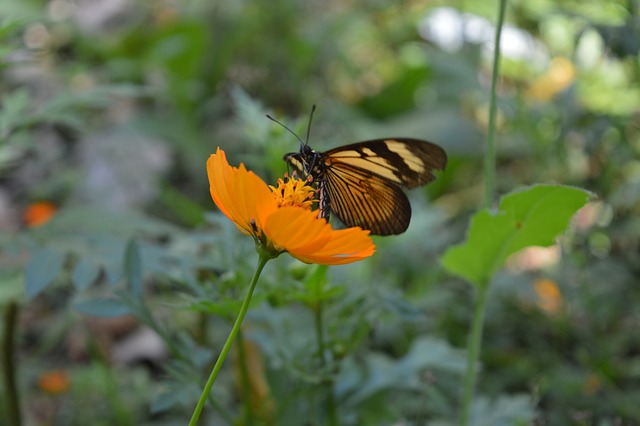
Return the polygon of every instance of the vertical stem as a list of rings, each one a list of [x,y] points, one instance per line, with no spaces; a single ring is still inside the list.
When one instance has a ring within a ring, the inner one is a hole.
[[[506,0],[500,0],[498,18],[495,37],[492,77],[490,96],[489,117],[487,142],[484,161],[485,183],[485,190],[484,207],[491,207],[495,194],[495,176],[496,160],[495,137],[496,105],[496,89],[499,72],[500,56],[500,41],[506,6]]]
[[[15,348],[15,331],[17,326],[18,308],[18,303],[14,301],[9,303],[5,315],[5,325],[3,347],[3,373],[5,382],[5,386],[7,406],[7,417],[10,425],[21,426],[20,402],[16,379]]]
[[[325,374],[329,374],[325,354],[325,342],[323,326],[323,305],[320,299],[313,308],[316,332],[316,337],[318,345],[318,355],[322,372]],[[326,406],[327,408],[328,424],[332,426],[338,426],[337,408],[333,386],[334,383],[332,377],[327,378],[322,380],[325,387],[327,396]]]
[[[481,348],[484,320],[486,301],[489,286],[484,284],[478,288],[477,297],[475,304],[472,328],[468,342],[466,375],[464,379],[463,398],[460,425],[464,426],[468,425],[471,405],[473,400],[477,376],[476,369]]]
[[[488,132],[484,163],[485,185],[484,207],[488,209],[492,205],[495,195],[496,153],[495,133],[496,109],[496,89],[499,72],[501,34],[505,16],[506,0],[500,0],[495,38],[492,77],[490,96]],[[481,348],[486,304],[486,298],[491,281],[480,283],[477,289],[477,298],[475,302],[473,321],[468,344],[467,359],[467,367],[465,375],[460,426],[467,426],[469,422],[470,411],[475,391],[476,379],[476,368],[479,358]]]
[[[266,263],[272,258],[266,254],[259,251],[260,255],[257,268],[255,272],[246,295],[234,324],[213,368],[192,415],[189,426],[195,426],[197,423],[209,394],[214,383],[231,348],[231,347],[237,336],[241,325],[249,307],[252,295],[255,289],[259,277]]]

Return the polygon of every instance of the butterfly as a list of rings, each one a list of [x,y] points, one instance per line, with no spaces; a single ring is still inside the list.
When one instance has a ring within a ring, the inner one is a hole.
[[[412,138],[385,138],[360,142],[334,148],[324,152],[316,151],[301,141],[300,151],[284,154],[284,160],[305,177],[309,178],[317,190],[319,215],[328,221],[331,210],[348,227],[360,227],[366,230],[370,230],[372,235],[386,235],[401,234],[407,230],[411,217],[411,207],[409,201],[402,188],[410,189],[429,183],[435,179],[434,170],[445,170],[447,162],[447,155],[444,149],[434,143]]]

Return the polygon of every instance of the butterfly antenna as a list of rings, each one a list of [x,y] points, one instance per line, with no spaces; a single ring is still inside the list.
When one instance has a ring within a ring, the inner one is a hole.
[[[300,142],[301,146],[305,145],[304,144],[297,134],[291,130],[291,129],[281,122],[274,118],[268,114],[265,116],[272,121],[278,124],[284,128],[288,131]]]
[[[311,111],[309,120],[308,125],[305,143],[304,145],[307,147],[310,134],[310,132],[313,116],[316,109],[316,105],[314,104]]]

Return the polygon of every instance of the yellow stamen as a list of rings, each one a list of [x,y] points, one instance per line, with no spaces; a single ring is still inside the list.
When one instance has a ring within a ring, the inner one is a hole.
[[[279,178],[277,182],[277,187],[269,186],[278,204],[278,207],[301,207],[305,209],[310,210],[314,201],[313,197],[315,192],[313,187],[307,184],[307,181],[298,179],[294,176],[289,178],[286,174],[284,178]]]

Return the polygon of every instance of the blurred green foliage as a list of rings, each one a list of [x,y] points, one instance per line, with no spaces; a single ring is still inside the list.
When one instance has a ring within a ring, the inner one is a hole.
[[[444,2],[308,2],[296,0],[222,2],[5,0],[0,8],[0,305],[17,300],[22,304],[18,346],[19,383],[29,424],[185,424],[237,310],[256,259],[252,243],[216,212],[207,189],[205,160],[221,145],[234,165],[243,162],[270,183],[287,171],[281,155],[299,148],[298,140],[264,116],[270,113],[304,137],[311,104],[319,105],[311,134],[311,146],[321,149],[384,135],[419,137],[441,144],[450,155],[449,167],[433,185],[411,192],[414,219],[406,235],[377,239],[378,254],[361,264],[332,268],[322,280],[315,269],[283,256],[266,267],[242,335],[264,360],[251,365],[252,378],[264,377],[267,391],[252,399],[238,387],[239,362],[229,362],[214,389],[206,424],[299,424],[301,417],[317,425],[326,422],[327,383],[334,390],[341,424],[456,424],[463,364],[473,293],[463,282],[446,274],[438,260],[448,247],[463,240],[469,215],[479,207],[482,190],[482,149],[487,121],[490,54],[494,1],[451,5]],[[499,100],[497,184],[500,195],[532,183],[576,185],[592,191],[597,198],[578,214],[568,234],[551,250],[524,252],[510,258],[491,289],[473,424],[640,424],[638,396],[640,221],[640,26],[637,1],[510,1],[506,29]],[[122,319],[125,313],[160,337],[168,352],[159,358],[149,351],[122,363],[112,353],[122,335],[108,341],[106,320]],[[63,368],[71,378],[70,392],[50,396],[36,384],[39,373]],[[61,209],[41,227],[26,227],[22,211],[40,199],[55,202]],[[318,323],[324,335],[324,365],[318,353]]]

